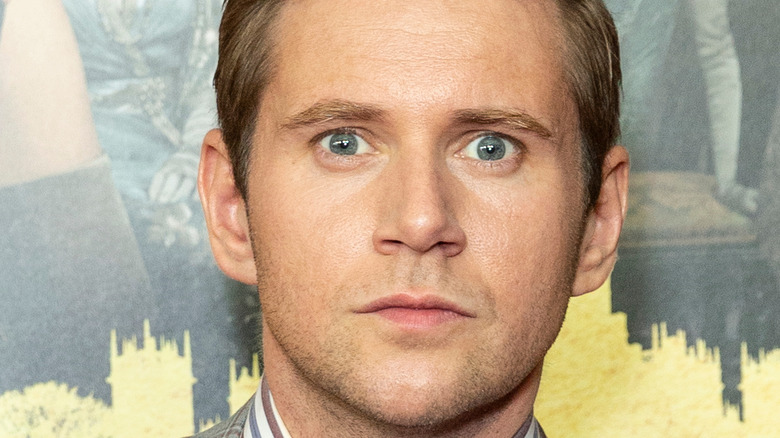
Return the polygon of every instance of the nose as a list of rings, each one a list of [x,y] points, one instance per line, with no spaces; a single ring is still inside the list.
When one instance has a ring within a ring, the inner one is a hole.
[[[435,159],[427,159],[419,157],[410,157],[410,159],[399,159],[383,172],[382,190],[380,202],[382,215],[373,236],[374,247],[381,254],[390,255],[409,250],[418,253],[440,252],[444,256],[451,257],[460,254],[466,245],[466,236],[457,219],[455,209],[455,192],[452,182],[448,183],[446,163],[437,164]]]

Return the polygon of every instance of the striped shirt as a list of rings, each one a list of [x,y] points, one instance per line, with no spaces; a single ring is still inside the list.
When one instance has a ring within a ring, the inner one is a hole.
[[[280,417],[265,379],[262,377],[260,387],[253,398],[248,417],[244,426],[243,435],[244,438],[291,438],[289,433]],[[530,416],[512,438],[547,438],[542,429],[534,417]]]

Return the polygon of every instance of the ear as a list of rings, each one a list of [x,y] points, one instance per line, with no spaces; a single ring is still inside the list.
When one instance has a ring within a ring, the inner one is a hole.
[[[244,199],[237,188],[233,175],[231,162],[220,130],[215,129],[207,132],[202,146],[198,178],[198,190],[203,207],[212,250],[217,263],[224,273],[233,279],[249,284],[257,284],[256,272]]]
[[[580,250],[578,267],[572,291],[573,296],[581,295],[597,289],[605,282],[612,270],[617,259],[617,249],[618,241],[627,210],[629,160],[627,150],[621,146],[614,146],[608,153],[605,158],[602,170],[602,184],[599,196],[593,208],[588,214],[584,235]]]

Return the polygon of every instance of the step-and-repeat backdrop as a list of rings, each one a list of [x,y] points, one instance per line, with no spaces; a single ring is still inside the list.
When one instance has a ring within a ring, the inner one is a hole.
[[[211,79],[214,67],[221,1],[13,0],[6,7],[0,51],[0,437],[186,436],[225,418],[252,395],[262,369],[256,292],[221,275],[211,256],[194,184],[202,135],[216,124]],[[536,413],[551,436],[605,437],[706,436],[780,437],[775,410],[780,404],[780,109],[777,96],[780,89],[780,5],[774,0],[609,0],[621,37],[624,76],[623,137],[632,157],[630,204],[618,262],[610,282],[596,292],[573,300],[561,335],[548,357]]]

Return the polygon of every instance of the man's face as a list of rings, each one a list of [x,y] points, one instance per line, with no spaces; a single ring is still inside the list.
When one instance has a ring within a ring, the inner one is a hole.
[[[313,0],[289,3],[278,21],[276,71],[263,97],[253,146],[247,199],[264,320],[265,360],[269,373],[284,369],[312,389],[382,421],[411,426],[443,422],[512,393],[537,368],[560,328],[576,268],[584,211],[576,110],[565,86],[556,11],[553,2],[504,0],[474,2]]]

